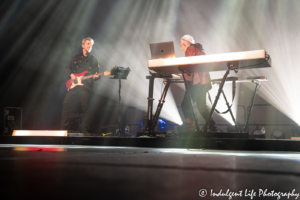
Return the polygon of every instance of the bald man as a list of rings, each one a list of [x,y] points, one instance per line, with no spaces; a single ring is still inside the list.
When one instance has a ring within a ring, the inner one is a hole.
[[[191,95],[193,102],[196,102],[198,111],[207,122],[209,117],[209,113],[208,109],[206,105],[206,95],[208,91],[212,88],[209,72],[198,71],[198,72],[191,73],[191,75],[184,74],[185,78],[187,81],[187,86],[189,87]],[[195,42],[193,37],[189,35],[184,35],[181,39],[181,46],[182,50],[185,54],[186,57],[190,56],[194,56],[205,55],[204,50],[201,44]],[[192,118],[192,114],[193,110],[191,108],[190,103],[187,92],[186,92],[183,100],[181,106],[184,115],[186,119],[186,131],[195,131],[195,127]],[[216,131],[215,123],[212,118],[209,125],[209,131]]]

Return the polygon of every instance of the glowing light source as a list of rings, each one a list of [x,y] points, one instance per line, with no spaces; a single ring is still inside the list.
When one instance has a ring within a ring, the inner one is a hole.
[[[44,146],[38,147],[32,147],[16,146],[18,147],[14,147],[13,150],[14,151],[66,151],[66,149],[64,148],[57,148],[59,147],[55,148],[43,147]]]
[[[12,136],[67,136],[67,130],[56,131],[46,130],[14,130]]]
[[[158,121],[158,125],[161,130],[161,132],[167,131],[168,127],[167,124],[167,120],[165,119],[159,119]]]

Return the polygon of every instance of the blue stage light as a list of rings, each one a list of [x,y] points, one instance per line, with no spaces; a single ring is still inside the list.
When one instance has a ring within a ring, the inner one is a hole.
[[[160,129],[161,132],[163,132],[167,131],[168,127],[168,126],[167,122],[169,122],[165,119],[160,118],[158,121],[158,125]]]

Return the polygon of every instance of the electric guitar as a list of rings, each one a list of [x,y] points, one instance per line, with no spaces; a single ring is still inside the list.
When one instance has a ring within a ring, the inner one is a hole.
[[[99,77],[103,75],[107,76],[110,75],[110,72],[108,71],[101,73],[85,76],[84,75],[89,72],[87,71],[85,71],[79,74],[74,73],[74,74],[76,78],[75,80],[69,79],[66,83],[66,88],[69,90],[75,88],[77,86],[83,86],[82,80],[89,79],[89,78],[93,78],[95,75]]]

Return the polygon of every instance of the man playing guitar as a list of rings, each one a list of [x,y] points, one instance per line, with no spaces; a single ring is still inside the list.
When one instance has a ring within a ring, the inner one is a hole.
[[[90,97],[91,92],[94,82],[100,78],[97,74],[99,70],[98,64],[98,60],[94,56],[90,54],[94,42],[92,38],[87,37],[82,40],[82,53],[74,54],[68,64],[65,68],[65,72],[71,82],[77,83],[78,75],[90,75],[91,78],[83,80],[81,84],[75,87],[69,87],[64,99],[62,111],[60,130],[68,130],[69,120],[69,112],[73,110],[78,107],[82,108],[81,109],[82,115],[82,133],[88,133],[89,128],[88,109],[88,105]]]

